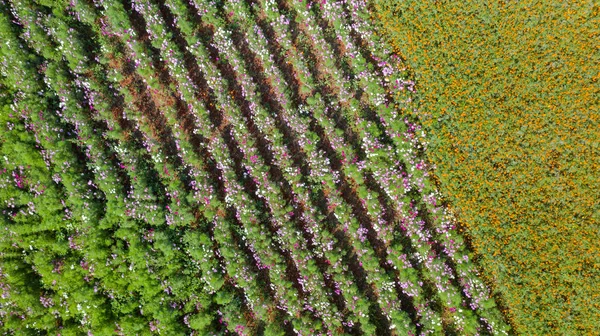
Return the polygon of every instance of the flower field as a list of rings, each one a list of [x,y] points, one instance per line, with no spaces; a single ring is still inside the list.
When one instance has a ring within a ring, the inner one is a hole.
[[[427,134],[429,145],[427,153],[431,164],[435,165],[441,193],[446,196],[470,240],[482,273],[516,333],[524,335],[598,335],[600,328],[600,155],[600,51],[600,8],[595,1],[498,1],[383,1],[375,1],[377,22],[381,22],[388,38],[410,68],[417,83],[414,114]]]
[[[415,85],[403,64],[377,31],[365,1],[249,0],[221,1],[207,0],[5,0],[0,2],[0,210],[0,331],[5,335],[426,335],[430,334],[503,335],[511,331],[482,277],[453,216],[442,201],[425,154],[428,150],[424,132],[412,112]]]

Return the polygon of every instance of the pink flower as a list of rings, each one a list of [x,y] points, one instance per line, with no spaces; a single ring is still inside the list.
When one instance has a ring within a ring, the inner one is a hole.
[[[158,330],[158,325],[157,327],[158,322],[156,321],[151,321],[150,323],[149,321],[149,326],[151,331],[153,332]]]
[[[235,331],[239,334],[241,334],[245,328],[245,326],[241,325],[237,325],[235,329]]]

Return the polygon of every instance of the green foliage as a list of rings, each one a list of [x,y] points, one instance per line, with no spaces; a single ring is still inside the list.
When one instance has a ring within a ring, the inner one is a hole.
[[[202,331],[209,326],[212,322],[213,317],[211,315],[205,314],[195,314],[190,317],[189,318],[189,324],[190,328],[191,328],[198,331]]]

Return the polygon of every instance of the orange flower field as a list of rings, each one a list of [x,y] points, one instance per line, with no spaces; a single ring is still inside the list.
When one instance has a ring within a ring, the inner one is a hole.
[[[516,333],[526,335],[596,335],[600,329],[600,213],[599,192],[600,188],[599,115],[600,7],[592,2],[529,1],[488,3],[483,1],[436,2],[398,1],[375,1],[376,19],[382,23],[384,32],[410,68],[417,84],[414,111],[425,128],[429,142],[428,159],[436,166],[439,185],[470,239],[486,279]]]

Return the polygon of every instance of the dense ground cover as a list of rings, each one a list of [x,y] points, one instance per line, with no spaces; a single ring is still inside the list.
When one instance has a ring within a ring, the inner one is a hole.
[[[514,1],[500,2],[476,1],[393,1],[376,1],[377,17],[383,24],[387,35],[415,73],[418,93],[418,116],[427,133],[429,144],[428,158],[436,165],[442,194],[448,198],[469,235],[494,292],[500,293],[511,322],[519,334],[567,335],[596,334],[600,328],[600,174],[600,117],[599,112],[600,82],[600,7],[592,1]]]
[[[450,213],[443,207],[423,154],[426,146],[420,126],[403,109],[410,107],[414,83],[408,79],[400,61],[373,30],[366,2],[353,0],[337,2],[270,0],[224,1],[198,0],[113,0],[85,1],[12,0],[0,2],[0,75],[2,109],[0,115],[0,330],[3,334],[118,335],[261,335],[337,335],[506,334],[510,330],[481,278]]]

